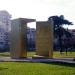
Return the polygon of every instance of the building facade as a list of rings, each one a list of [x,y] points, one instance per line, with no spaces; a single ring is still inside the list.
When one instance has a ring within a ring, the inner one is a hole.
[[[5,49],[8,49],[9,45],[9,33],[11,29],[11,16],[7,11],[3,10],[1,11],[0,12],[0,49],[1,51]]]
[[[34,50],[35,50],[35,46],[36,34],[36,29],[32,28],[27,28],[27,50],[31,51]]]
[[[4,11],[0,11],[0,22],[4,23],[5,25],[6,31],[8,32],[10,30],[11,26],[11,16],[7,11],[3,10]]]

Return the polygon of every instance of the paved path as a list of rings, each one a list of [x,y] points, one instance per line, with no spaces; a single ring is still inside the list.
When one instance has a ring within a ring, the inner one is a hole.
[[[21,59],[12,59],[9,57],[0,57],[0,62],[38,62],[49,63],[53,62],[54,63],[62,63],[75,64],[74,58],[58,58],[48,59],[44,59],[40,58],[42,59],[38,58],[34,58],[30,57]]]

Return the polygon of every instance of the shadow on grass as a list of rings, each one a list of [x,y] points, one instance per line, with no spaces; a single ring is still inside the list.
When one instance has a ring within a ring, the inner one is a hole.
[[[5,56],[3,57],[8,56],[10,55],[8,55],[0,54],[0,56]]]
[[[42,62],[42,63],[54,65],[64,66],[69,67],[74,67],[75,69],[75,64],[68,63],[56,62]]]
[[[9,69],[7,68],[0,67],[0,71],[2,70]]]

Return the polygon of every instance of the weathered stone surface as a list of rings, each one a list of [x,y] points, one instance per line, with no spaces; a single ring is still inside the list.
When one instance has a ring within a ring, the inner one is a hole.
[[[27,36],[25,34],[27,26],[26,24],[21,23],[21,20],[19,19],[14,20],[12,21],[11,30],[11,37],[10,35],[11,39],[11,46],[10,53],[12,54],[10,54],[12,58],[15,58],[26,57],[27,53],[26,52],[26,44],[25,39],[27,39],[23,37]]]
[[[44,22],[40,21],[42,22],[36,22],[36,54],[42,56],[47,56],[51,58],[52,58],[53,54],[53,33],[52,22],[46,22],[48,21]]]
[[[12,20],[11,29],[11,35],[10,36],[11,40],[10,38],[11,43],[10,48],[10,56],[13,58],[20,58],[28,56],[27,55],[26,42],[26,35],[27,23],[29,22],[33,22],[36,20],[34,19],[30,19],[22,18],[18,18],[20,19],[16,19]]]
[[[27,55],[26,40],[26,34],[27,24],[28,22],[32,22],[36,20],[32,19],[24,19],[26,18],[22,19],[24,18],[20,18],[18,19],[12,20],[11,31],[10,39],[11,37],[10,41],[11,39],[10,52],[10,56],[13,58],[20,58],[28,56]],[[47,56],[51,58],[52,58],[53,54],[53,35],[52,22],[46,22],[48,21],[44,22],[36,22],[36,50],[37,48],[36,53],[37,54],[41,56],[45,56],[46,57]]]

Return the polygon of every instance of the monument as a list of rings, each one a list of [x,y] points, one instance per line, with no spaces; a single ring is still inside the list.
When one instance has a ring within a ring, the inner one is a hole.
[[[11,37],[10,42],[11,40],[10,49],[10,54],[11,58],[22,58],[27,56],[27,52],[26,43],[26,35],[27,23],[32,22],[36,21],[34,20],[36,19],[30,19],[22,18],[18,18],[20,19],[16,19],[12,20],[11,27],[11,32],[10,39]]]
[[[11,34],[10,39],[11,37],[10,41],[11,39],[10,50],[10,54],[11,58],[22,58],[27,57],[27,47],[26,49],[27,45],[26,44],[27,40],[26,33],[27,27],[27,23],[30,22],[34,22],[37,20],[33,19],[19,18],[20,19],[16,19],[12,20],[11,29]],[[49,21],[39,21],[37,22],[36,23],[36,53],[37,55],[51,58],[53,57],[53,30],[52,25],[53,27],[52,22],[53,21],[47,22]]]
[[[52,28],[53,24],[52,26],[52,20],[51,22],[45,21],[39,21],[41,22],[36,22],[36,54],[42,56],[52,58],[53,56],[53,26]]]

